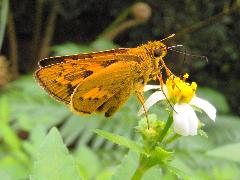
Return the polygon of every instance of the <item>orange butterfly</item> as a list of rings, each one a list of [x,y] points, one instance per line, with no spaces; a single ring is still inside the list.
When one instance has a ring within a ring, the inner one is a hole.
[[[160,41],[152,41],[134,48],[122,48],[105,51],[66,56],[51,57],[40,60],[39,64],[40,68],[34,73],[35,77],[41,86],[52,96],[56,99],[70,106],[72,111],[81,114],[90,114],[94,112],[100,113],[104,113],[106,117],[113,115],[128,99],[134,91],[142,104],[145,103],[142,94],[144,85],[149,81],[159,79],[162,86],[163,84],[161,71],[164,67],[168,76],[172,73],[166,66],[162,58],[167,54],[167,46],[162,43],[163,40],[173,37],[175,35],[172,35]]]

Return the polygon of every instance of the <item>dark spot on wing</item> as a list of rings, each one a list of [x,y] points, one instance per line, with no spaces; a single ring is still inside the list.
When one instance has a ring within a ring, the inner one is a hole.
[[[79,97],[79,100],[82,101],[83,101],[83,97]]]
[[[71,86],[73,85],[69,84],[67,86],[67,91],[69,95],[71,95],[76,87],[77,86]]]
[[[93,74],[93,71],[89,70],[83,72],[83,77],[86,78],[92,74]]]
[[[81,111],[83,110],[79,111],[85,114],[91,114],[91,112],[85,111]]]
[[[105,113],[105,117],[110,117],[115,113],[116,109],[116,107],[114,106],[112,107],[110,107]]]
[[[59,77],[62,76],[62,72],[57,72],[57,76]]]
[[[81,79],[82,78],[82,74],[80,72],[76,72],[74,73],[68,74],[64,76],[64,80],[65,79],[69,81],[73,81],[77,79]]]
[[[56,84],[59,82],[55,80],[51,81]]]
[[[92,58],[92,55],[90,54],[77,54],[79,55],[75,55],[67,56],[67,58],[74,60],[78,60],[88,58]]]
[[[110,60],[106,61],[100,64],[102,65],[100,66],[107,67],[116,62],[118,61],[115,60]]]
[[[110,117],[111,115],[111,113],[107,111],[105,114],[105,117]]]
[[[54,64],[65,62],[65,60],[61,57],[54,57],[50,58],[47,58],[39,61],[39,66],[42,67],[43,67]]]
[[[105,99],[109,96],[106,95],[104,95],[103,98]]]
[[[149,80],[151,80],[153,77],[151,73],[149,76]]]
[[[104,107],[105,103],[104,103],[98,107],[97,110],[97,111],[102,112],[102,111]]]

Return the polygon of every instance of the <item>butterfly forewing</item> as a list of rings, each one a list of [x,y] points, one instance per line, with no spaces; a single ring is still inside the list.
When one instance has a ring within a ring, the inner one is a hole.
[[[127,48],[119,48],[117,49],[109,50],[105,51],[97,52],[88,53],[72,55],[68,56],[59,56],[47,58],[43,59],[39,61],[39,66],[41,67],[45,67],[54,64],[59,63],[63,63],[67,61],[71,61],[88,60],[90,61],[94,59],[97,60],[99,59],[100,61],[102,60],[98,58],[102,57],[119,55],[121,54],[126,55],[129,49]]]
[[[73,56],[69,56],[57,57],[59,61],[53,60],[55,58],[51,58],[42,60],[40,64],[46,65],[37,71],[36,70],[35,76],[40,84],[50,95],[54,97],[58,100],[67,104],[69,104],[71,100],[70,97],[73,93],[75,88],[83,82],[87,78],[95,74],[100,72],[104,69],[108,69],[112,65],[120,61],[141,61],[137,56],[122,54],[117,54],[109,51],[108,55],[103,56],[102,53],[90,53],[95,55],[91,58],[72,60],[71,57]],[[111,73],[118,73],[117,69],[114,70],[116,71]],[[96,54],[97,54],[101,54],[98,58]],[[81,57],[81,53],[80,55],[74,55],[76,56]],[[53,64],[47,65],[48,63],[55,63]],[[121,51],[126,50],[125,48]]]

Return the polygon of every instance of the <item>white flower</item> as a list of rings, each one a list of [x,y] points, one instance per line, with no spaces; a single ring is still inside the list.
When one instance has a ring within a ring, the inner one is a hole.
[[[197,135],[198,125],[199,121],[195,112],[192,106],[196,106],[197,108],[201,109],[208,115],[211,120],[215,121],[216,115],[216,110],[214,106],[206,100],[196,97],[195,93],[197,86],[194,82],[191,84],[185,82],[185,79],[188,78],[188,75],[185,75],[183,80],[176,77],[170,76],[163,88],[164,94],[160,89],[160,85],[146,85],[143,91],[147,91],[153,89],[158,89],[160,90],[155,92],[145,101],[144,105],[147,110],[156,103],[163,100],[168,100],[172,104],[173,108],[173,128],[174,132],[183,136],[193,135]],[[141,115],[145,111],[142,106],[138,114]]]

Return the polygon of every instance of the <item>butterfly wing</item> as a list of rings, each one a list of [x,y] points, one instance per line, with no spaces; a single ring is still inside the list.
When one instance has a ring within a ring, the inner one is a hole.
[[[87,53],[79,54],[67,56],[59,56],[47,58],[43,59],[39,61],[39,66],[41,67],[45,67],[53,64],[62,63],[69,61],[77,61],[82,60],[91,61],[93,58],[96,62],[97,58],[100,62],[102,60],[98,58],[104,57],[105,58],[125,54],[129,51],[129,48],[120,48],[111,50],[97,52]]]
[[[97,56],[94,52],[94,57],[90,58],[81,59],[75,60],[71,60],[72,56],[55,57],[59,60],[53,60],[54,58],[45,59],[39,62],[43,65],[46,65],[35,72],[35,77],[41,86],[53,97],[60,101],[66,104],[70,104],[70,97],[73,93],[74,89],[85,80],[85,79],[93,74],[109,67],[113,64],[119,61],[141,61],[137,56],[121,54],[114,54],[109,52],[107,56],[103,56],[103,52],[100,52],[101,56]],[[80,55],[74,55],[79,57],[81,57],[81,53]],[[47,65],[50,63],[54,63],[55,64]]]
[[[99,65],[96,64],[92,67],[89,62],[80,62],[74,63],[70,60],[69,62],[51,65],[40,69],[35,72],[35,77],[41,86],[53,97],[60,101],[66,103],[64,104],[69,104],[70,102],[70,97],[74,90],[77,86],[80,83],[87,77],[93,73],[103,68]]]
[[[75,112],[82,114],[82,113],[87,114],[91,114],[92,112],[96,112],[105,113],[106,116],[111,116],[129,97],[131,93],[134,89],[134,84],[136,77],[136,72],[139,68],[139,63],[135,61],[129,62],[131,61],[119,61],[107,68],[95,73],[84,80],[75,88],[74,92],[71,97],[71,109]]]

